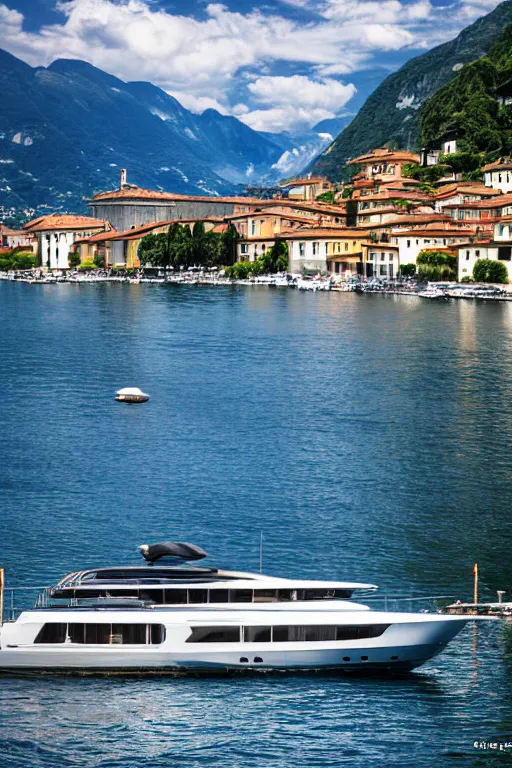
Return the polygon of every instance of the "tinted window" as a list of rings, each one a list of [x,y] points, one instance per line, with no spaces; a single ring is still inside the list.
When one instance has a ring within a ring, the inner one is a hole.
[[[253,591],[249,589],[241,589],[237,590],[230,590],[230,602],[252,602],[253,596]]]
[[[147,628],[145,624],[135,624],[131,625],[127,624],[113,624],[112,629],[111,640],[112,644],[146,644],[147,640]]]
[[[165,638],[165,628],[157,623],[153,625],[139,624],[82,623],[58,624],[54,623],[44,625],[36,638],[35,643],[65,643],[67,635],[72,643],[95,645],[112,644],[131,644],[144,645],[150,643],[160,644]]]
[[[197,642],[204,643],[235,642],[240,642],[240,627],[193,627],[191,636],[187,639],[187,643]]]
[[[336,640],[345,640],[368,639],[382,635],[389,625],[362,625],[358,626],[337,626]]]
[[[168,604],[187,604],[187,589],[165,589],[165,602]]]
[[[67,624],[63,623],[48,623],[43,626],[39,632],[35,640],[35,643],[62,643],[65,641]]]
[[[225,589],[213,589],[209,591],[209,603],[229,603],[229,590]]]
[[[271,627],[244,627],[244,642],[271,642]]]
[[[207,603],[208,592],[204,589],[189,589],[189,603]]]

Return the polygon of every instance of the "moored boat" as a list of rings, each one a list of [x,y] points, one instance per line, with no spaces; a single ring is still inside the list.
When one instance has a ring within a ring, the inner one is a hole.
[[[138,388],[125,388],[116,392],[115,399],[120,402],[133,403],[143,403],[149,401],[149,395],[143,392]]]
[[[45,601],[0,627],[0,669],[75,672],[115,672],[159,673],[186,670],[222,671],[247,669],[282,670],[334,669],[343,671],[372,670],[403,672],[417,667],[441,651],[471,617],[369,610],[367,605],[351,602],[352,594],[377,589],[373,584],[278,578],[254,573],[233,571],[187,564],[207,555],[194,545],[167,542],[141,548],[150,565],[90,569],[69,574],[50,591],[50,605]]]

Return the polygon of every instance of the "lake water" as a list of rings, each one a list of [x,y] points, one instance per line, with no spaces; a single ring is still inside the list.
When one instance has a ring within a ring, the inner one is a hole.
[[[260,532],[264,538],[264,570],[275,575],[370,581],[390,595],[440,594],[471,598],[473,562],[479,562],[482,596],[494,597],[497,588],[512,592],[510,511],[512,498],[512,305],[507,303],[429,302],[410,297],[344,294],[307,294],[265,287],[224,288],[128,285],[0,285],[1,462],[0,469],[0,563],[6,567],[8,586],[48,585],[70,571],[99,565],[138,563],[137,545],[167,539],[191,541],[208,550],[212,564],[258,571]],[[474,741],[512,741],[512,665],[501,624],[466,628],[442,655],[403,679],[346,678],[333,675],[256,675],[251,677],[135,679],[0,677],[0,768],[44,767],[119,768],[197,767],[278,768],[488,765],[505,764],[512,756],[474,749]],[[124,386],[138,386],[152,395],[149,404],[135,408],[114,402],[114,391]]]

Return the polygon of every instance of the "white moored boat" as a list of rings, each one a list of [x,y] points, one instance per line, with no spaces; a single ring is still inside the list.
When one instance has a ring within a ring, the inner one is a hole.
[[[315,669],[406,671],[418,666],[441,651],[471,617],[374,611],[349,599],[354,592],[377,589],[373,584],[287,579],[185,564],[206,556],[202,549],[189,544],[166,543],[141,548],[150,565],[95,569],[72,573],[62,580],[48,593],[52,606],[41,600],[38,607],[22,612],[15,621],[3,623],[0,630],[0,669],[87,672],[170,672],[182,670]],[[170,557],[174,565],[153,564]]]

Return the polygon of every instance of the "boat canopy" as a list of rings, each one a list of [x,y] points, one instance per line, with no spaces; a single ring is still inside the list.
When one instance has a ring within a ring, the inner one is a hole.
[[[143,556],[148,562],[152,563],[162,559],[170,559],[175,562],[185,562],[199,560],[207,557],[207,553],[201,548],[195,545],[184,542],[172,542],[168,541],[149,545],[145,544],[140,546],[139,548]]]

